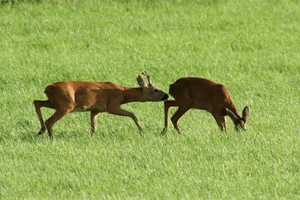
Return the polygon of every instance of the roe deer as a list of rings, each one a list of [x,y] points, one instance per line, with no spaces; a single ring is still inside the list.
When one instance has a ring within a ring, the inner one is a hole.
[[[235,126],[236,131],[237,130],[241,129],[245,130],[245,124],[247,121],[249,113],[249,107],[244,107],[241,118],[232,100],[231,99],[229,91],[221,84],[216,83],[212,81],[202,78],[188,77],[178,79],[175,83],[171,84],[169,90],[169,94],[173,96],[176,100],[169,100],[164,102],[165,122],[165,127],[162,134],[166,133],[168,126],[168,113],[170,107],[178,107],[177,111],[174,114],[171,119],[175,129],[180,133],[178,123],[179,118],[191,108],[205,110],[212,114],[217,123],[221,130],[226,132],[226,127],[225,116],[228,115],[232,120]]]
[[[97,117],[99,112],[107,112],[112,114],[131,117],[137,126],[141,135],[142,133],[142,129],[138,122],[137,117],[132,113],[121,108],[120,106],[126,103],[133,102],[162,101],[167,99],[168,95],[154,86],[152,82],[151,77],[147,72],[141,73],[146,76],[148,80],[148,84],[147,85],[139,74],[137,78],[137,81],[140,86],[139,88],[129,88],[110,82],[82,82],[78,81],[62,82],[58,82],[47,86],[45,90],[48,100],[43,101],[39,100],[34,101],[35,108],[40,122],[41,128],[38,134],[43,134],[47,128],[50,138],[53,138],[52,133],[52,127],[56,122],[69,113],[77,111],[80,112],[90,111],[91,123],[91,130],[93,135],[95,133],[97,126]],[[45,123],[42,117],[41,107],[45,107],[55,109],[55,112]]]

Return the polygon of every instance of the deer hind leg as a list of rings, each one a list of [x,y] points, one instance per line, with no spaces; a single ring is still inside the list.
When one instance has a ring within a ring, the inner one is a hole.
[[[139,123],[138,124],[138,120],[137,118],[134,114],[119,107],[115,107],[117,108],[108,108],[107,111],[108,113],[116,115],[125,116],[131,117],[134,121],[139,130],[139,134],[142,135],[143,130],[142,129]]]
[[[214,117],[221,131],[226,132],[226,121],[225,116],[224,116],[217,114],[213,114]]]
[[[36,100],[32,103],[34,103],[35,109],[39,119],[41,127],[40,132],[39,130],[38,135],[43,134],[46,130],[45,122],[44,122],[41,111],[41,107],[45,107],[52,108],[51,104],[50,104],[49,100],[44,101]]]
[[[50,138],[53,139],[52,130],[52,126],[59,120],[64,116],[68,114],[68,113],[72,111],[72,109],[68,108],[59,108],[61,109],[56,109],[55,113],[45,122],[48,132]]]
[[[163,135],[167,132],[168,126],[168,122],[169,108],[172,107],[178,106],[176,102],[177,101],[171,100],[166,100],[168,101],[164,101],[164,128],[162,132],[160,133]]]
[[[92,135],[95,135],[95,133],[97,129],[97,123],[98,113],[100,112],[95,111],[91,111],[91,131]]]
[[[178,132],[179,133],[180,133],[178,123],[179,118],[183,116],[190,108],[191,107],[183,106],[179,106],[178,110],[175,113],[172,117],[171,120],[174,126],[174,127]]]

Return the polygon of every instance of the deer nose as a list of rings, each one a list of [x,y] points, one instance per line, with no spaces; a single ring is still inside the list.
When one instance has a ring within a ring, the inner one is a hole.
[[[163,100],[167,100],[169,97],[168,93],[167,95],[166,93],[162,99]]]

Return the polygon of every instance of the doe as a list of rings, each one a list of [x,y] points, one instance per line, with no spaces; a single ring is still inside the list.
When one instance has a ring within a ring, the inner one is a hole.
[[[193,108],[198,109],[205,110],[212,114],[217,123],[219,127],[222,131],[226,132],[226,125],[225,116],[228,115],[232,120],[235,126],[236,131],[237,130],[241,129],[245,130],[245,124],[247,121],[249,113],[249,109],[247,106],[243,109],[241,118],[230,96],[229,92],[224,85],[213,82],[213,81],[202,78],[191,77],[179,78],[175,83],[171,84],[169,90],[169,94],[173,96],[176,100],[169,100],[164,102],[165,122],[165,126],[162,134],[166,133],[168,126],[168,113],[170,107],[178,107],[177,111],[174,114],[171,119],[175,129],[180,133],[178,123],[179,118],[183,116],[189,109]]]
[[[125,103],[134,102],[159,101],[167,100],[168,96],[165,92],[156,88],[153,84],[150,75],[146,72],[141,73],[146,76],[148,80],[147,84],[139,74],[137,80],[140,87],[136,88],[129,88],[110,82],[83,82],[79,81],[59,82],[47,86],[45,90],[48,100],[43,101],[39,100],[34,100],[34,106],[40,122],[41,128],[38,134],[43,134],[47,130],[50,138],[53,138],[52,131],[52,126],[59,120],[70,112],[82,112],[89,111],[91,120],[91,130],[93,135],[95,133],[97,126],[97,117],[99,112],[107,112],[111,114],[131,117],[137,126],[141,135],[142,133],[142,129],[138,122],[137,117],[132,113],[121,108],[120,106]],[[48,119],[44,122],[41,111],[41,107],[45,107],[55,109],[55,113]]]

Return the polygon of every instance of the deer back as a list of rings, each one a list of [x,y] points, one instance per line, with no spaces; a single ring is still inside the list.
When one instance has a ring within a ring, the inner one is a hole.
[[[46,87],[45,92],[50,102],[53,106],[53,108],[63,107],[67,107],[74,108],[74,111],[98,110],[100,111],[105,110],[108,101],[112,100],[121,102],[125,99],[123,99],[122,91],[126,88],[111,82],[89,82],[71,81],[69,82],[58,82],[53,84]]]
[[[62,107],[69,108],[74,111],[97,111],[102,112],[106,111],[107,107],[118,107],[122,104],[130,102],[157,101],[161,101],[167,99],[168,95],[164,92],[156,88],[153,84],[149,74],[146,74],[149,81],[149,84],[145,83],[141,76],[137,76],[137,81],[141,88],[129,88],[110,82],[86,82],[80,81],[58,82],[53,84],[46,87],[45,92],[52,108],[57,109]]]
[[[225,114],[227,108],[236,111],[235,107],[231,99],[229,91],[221,84],[216,83],[212,81],[202,78],[187,77],[183,78],[177,80],[177,81],[170,85],[169,93],[173,96],[178,104],[186,104],[191,105],[188,107],[206,110],[211,113],[217,110]]]

